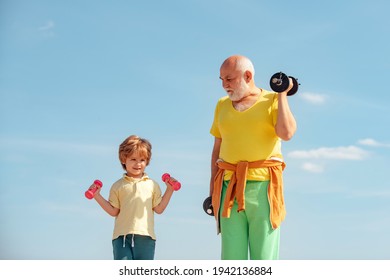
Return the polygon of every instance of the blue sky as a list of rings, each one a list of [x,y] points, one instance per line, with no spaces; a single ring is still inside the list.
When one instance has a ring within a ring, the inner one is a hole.
[[[104,182],[102,193],[107,198],[110,185],[123,175],[117,155],[117,147],[128,135],[137,134],[150,140],[153,145],[153,157],[147,172],[164,186],[160,178],[166,171],[181,181],[182,189],[175,193],[166,212],[156,218],[157,247],[155,259],[220,259],[220,241],[213,219],[202,212],[202,202],[208,194],[210,158],[213,140],[209,132],[216,102],[224,93],[219,80],[219,66],[231,54],[244,54],[252,60],[256,69],[255,81],[258,86],[269,90],[269,77],[280,70],[298,78],[301,84],[299,92],[288,100],[298,122],[298,131],[291,141],[282,143],[287,166],[285,173],[285,195],[288,216],[282,226],[280,259],[390,259],[390,192],[387,177],[390,162],[389,97],[388,77],[390,70],[389,2],[384,0],[358,1],[254,1],[247,0],[141,1],[51,1],[1,0],[0,7],[0,259],[112,259],[111,239],[113,220],[95,202],[85,199],[84,192],[95,178]]]

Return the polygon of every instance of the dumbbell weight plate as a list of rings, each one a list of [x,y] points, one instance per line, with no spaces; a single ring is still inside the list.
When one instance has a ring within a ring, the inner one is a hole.
[[[270,80],[270,86],[273,91],[277,92],[281,92],[286,91],[289,85],[289,80],[287,75],[281,72],[278,72],[273,75]]]
[[[291,76],[288,77],[291,78],[293,82],[293,87],[288,91],[287,95],[289,96],[293,95],[298,91],[298,87],[299,85],[297,79]]]
[[[212,197],[210,197],[212,196],[208,197],[204,200],[203,205],[203,209],[207,215],[214,216],[214,213],[212,205]]]

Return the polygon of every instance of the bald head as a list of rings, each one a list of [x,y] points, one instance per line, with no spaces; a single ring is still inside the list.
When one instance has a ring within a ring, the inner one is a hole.
[[[221,68],[226,68],[239,71],[242,73],[246,73],[244,72],[248,71],[252,74],[252,78],[254,77],[255,71],[254,67],[252,63],[249,58],[246,57],[241,55],[234,55],[229,57],[222,63]]]

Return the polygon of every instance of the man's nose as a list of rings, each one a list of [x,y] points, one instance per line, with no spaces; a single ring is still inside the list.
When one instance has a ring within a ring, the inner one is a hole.
[[[226,81],[222,80],[222,86],[224,89],[229,88],[229,84],[228,81]]]

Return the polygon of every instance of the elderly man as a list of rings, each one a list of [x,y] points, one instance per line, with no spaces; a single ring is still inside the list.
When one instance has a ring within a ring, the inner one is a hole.
[[[221,98],[217,103],[210,133],[215,137],[211,160],[210,194],[218,229],[221,234],[222,245],[221,259],[248,260],[248,252],[250,259],[279,259],[280,225],[285,216],[285,210],[283,192],[282,171],[285,166],[281,152],[281,140],[290,140],[296,131],[296,122],[288,104],[287,93],[292,87],[292,80],[287,91],[279,93],[270,92],[256,86],[254,79],[255,71],[252,62],[245,56],[235,55],[226,59],[220,67],[220,78],[227,95]]]

